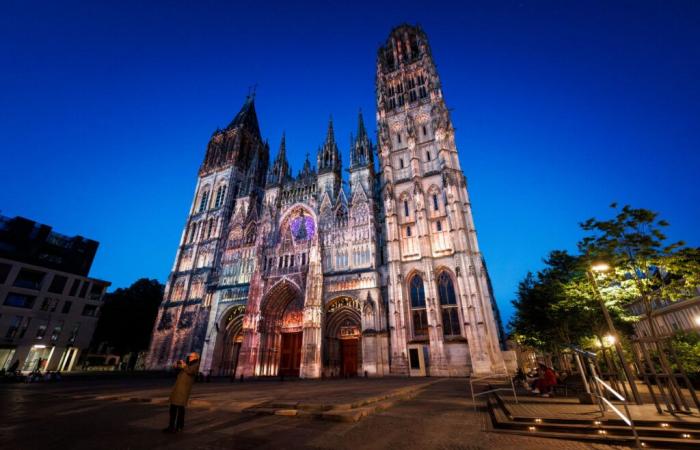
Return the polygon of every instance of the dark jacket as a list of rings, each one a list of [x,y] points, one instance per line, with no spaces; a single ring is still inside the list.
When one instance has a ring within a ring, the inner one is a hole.
[[[185,368],[181,369],[178,375],[174,386],[170,396],[170,403],[173,405],[182,406],[186,406],[190,395],[192,386],[199,369],[199,361],[192,364],[188,364]]]

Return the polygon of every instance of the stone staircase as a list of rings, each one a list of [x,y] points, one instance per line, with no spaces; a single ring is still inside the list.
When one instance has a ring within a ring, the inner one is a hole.
[[[380,395],[365,397],[349,403],[336,403],[332,402],[318,403],[312,400],[291,402],[283,401],[273,401],[253,406],[242,411],[248,413],[284,416],[344,422],[356,422],[372,414],[389,409],[399,401],[412,398],[425,388],[442,380],[434,379],[418,384],[395,389]]]
[[[554,405],[546,417],[517,416],[511,409],[501,395],[493,394],[486,398],[486,408],[491,420],[493,431],[550,438],[556,438],[601,443],[612,445],[635,447],[636,443],[631,428],[621,420],[604,417],[598,420],[572,418],[571,415],[557,417],[557,408],[565,408],[565,405]],[[633,419],[642,448],[675,449],[682,450],[700,448],[700,421],[678,421],[669,415],[669,420],[647,420]]]

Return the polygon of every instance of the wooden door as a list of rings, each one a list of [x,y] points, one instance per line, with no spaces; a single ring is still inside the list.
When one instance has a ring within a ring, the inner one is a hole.
[[[285,376],[299,376],[301,356],[302,332],[298,332],[294,333],[282,333],[281,338],[281,353],[279,370],[279,374]]]
[[[341,339],[341,376],[356,376],[358,367],[358,339]]]

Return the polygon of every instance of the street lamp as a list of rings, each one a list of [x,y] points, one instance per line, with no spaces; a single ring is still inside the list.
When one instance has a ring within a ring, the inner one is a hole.
[[[599,303],[609,330],[609,334],[604,338],[609,345],[614,345],[622,366],[624,372],[635,400],[636,404],[643,404],[640,396],[634,379],[629,367],[626,362],[620,341],[617,337],[617,333],[607,308],[598,287],[594,272],[599,273],[607,272],[611,269],[610,265],[604,262],[598,262],[591,265],[587,272],[589,280],[593,288],[594,294]]]
[[[591,266],[591,270],[599,273],[606,272],[611,269],[610,268],[610,267],[607,263],[603,262],[597,262],[599,263],[595,263]]]
[[[699,328],[700,326],[700,315],[696,315],[694,319],[695,323]]]

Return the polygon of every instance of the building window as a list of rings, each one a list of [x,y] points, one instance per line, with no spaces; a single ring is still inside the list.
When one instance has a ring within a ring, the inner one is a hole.
[[[226,185],[221,185],[217,190],[217,192],[215,200],[215,207],[220,207],[223,203],[224,200],[227,187]]]
[[[56,309],[58,304],[58,299],[54,299],[47,297],[42,301],[42,303],[40,309],[41,311],[50,312],[55,312]]]
[[[18,331],[23,320],[23,316],[14,316],[6,333],[5,338],[8,339],[12,339],[16,336],[17,332]]]
[[[78,290],[81,281],[78,279],[74,279],[74,281],[71,287],[69,294],[69,296],[75,296]]]
[[[24,321],[20,330],[18,338],[21,339],[24,337],[28,329],[32,319],[31,317],[26,317]]]
[[[404,167],[404,161],[402,157],[399,161],[400,167],[400,169],[403,169]]]
[[[406,235],[407,237],[411,237],[412,233],[411,232],[411,228],[412,227],[408,226],[406,228]]]
[[[54,276],[48,290],[52,293],[62,294],[67,283],[67,277],[59,275],[54,275]]]
[[[441,221],[437,221],[436,224],[436,229],[438,232],[442,231],[442,226]]]
[[[33,307],[36,297],[24,294],[11,292],[7,294],[3,305],[10,306],[30,309]]]
[[[45,336],[48,324],[47,321],[42,321],[39,325],[37,329],[36,337],[37,339],[41,339]]]
[[[411,279],[409,284],[414,336],[424,336],[428,334],[428,328],[426,308],[424,286],[422,279],[419,275],[414,275]]]
[[[197,223],[193,223],[191,226],[190,236],[189,241],[191,243],[195,240],[196,236],[197,228]]]
[[[209,221],[207,233],[207,238],[209,238],[213,235],[212,234],[214,227],[214,221],[215,220],[211,219]]]
[[[426,161],[430,161],[431,159],[431,155],[429,151],[426,151]],[[424,131],[424,136],[425,134],[425,127],[423,127]]]
[[[442,311],[443,333],[446,336],[451,336],[460,335],[460,331],[459,318],[455,292],[453,283],[451,277],[444,271],[439,274],[437,281],[438,287],[438,295]]]
[[[85,304],[82,313],[83,316],[95,317],[97,315],[97,311],[98,307],[95,305]]]
[[[4,284],[10,272],[12,266],[10,264],[0,263],[0,284]]]
[[[85,298],[87,294],[89,285],[89,282],[87,281],[86,280],[81,288],[81,290],[79,295],[81,298]]]
[[[402,133],[397,133],[397,141],[400,145],[402,143],[401,134]]]
[[[90,290],[89,300],[99,300],[102,294],[104,289],[103,285],[96,284],[92,284]]]
[[[54,326],[51,337],[51,342],[55,343],[58,339],[62,330],[64,322],[60,321]]]
[[[21,269],[14,282],[14,286],[24,288],[36,290],[41,290],[41,284],[46,273],[28,269]]]
[[[80,323],[78,321],[74,326],[71,332],[70,337],[67,344],[71,345],[75,344],[75,342],[77,338],[80,327]]]
[[[437,194],[433,194],[432,197],[434,209],[436,211],[440,210],[439,209],[438,197]]]
[[[65,301],[62,308],[61,312],[62,314],[66,314],[69,313],[72,305],[72,302],[70,301]]]
[[[409,216],[408,201],[404,200],[403,203],[404,207],[405,217],[407,217],[408,219]]]
[[[423,135],[424,137],[427,136],[427,129],[425,125],[423,125],[422,128]],[[431,153],[427,152],[428,160],[430,160],[430,154]]]
[[[203,212],[207,209],[209,197],[209,191],[207,190],[202,193],[199,206],[199,212]]]

